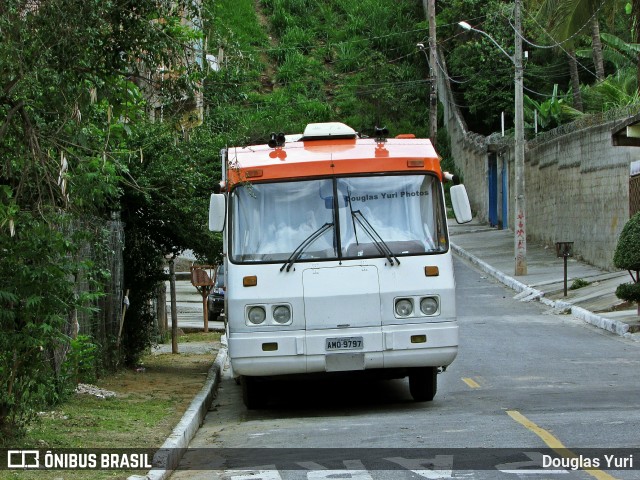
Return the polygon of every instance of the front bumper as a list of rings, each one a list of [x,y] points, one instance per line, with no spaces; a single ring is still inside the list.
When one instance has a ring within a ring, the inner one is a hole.
[[[334,329],[303,331],[236,333],[230,334],[228,340],[231,364],[235,375],[258,376],[266,376],[337,371],[353,371],[375,369],[395,369],[431,366],[437,367],[450,365],[457,355],[458,343],[458,326],[456,321],[447,322],[346,329]],[[363,348],[359,349],[331,352],[325,350],[326,338],[362,337]],[[414,343],[416,338],[423,337],[427,340],[422,343]]]

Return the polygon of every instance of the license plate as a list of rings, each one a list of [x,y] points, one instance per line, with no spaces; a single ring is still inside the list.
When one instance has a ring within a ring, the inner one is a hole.
[[[327,338],[325,346],[327,351],[346,350],[357,350],[363,348],[363,337],[339,337],[337,338]]]

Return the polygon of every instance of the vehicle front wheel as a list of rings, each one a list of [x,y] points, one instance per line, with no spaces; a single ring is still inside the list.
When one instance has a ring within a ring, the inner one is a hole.
[[[414,400],[419,402],[428,401],[432,401],[437,391],[437,379],[438,367],[419,367],[417,368],[412,368],[409,373],[409,384],[410,392]]]

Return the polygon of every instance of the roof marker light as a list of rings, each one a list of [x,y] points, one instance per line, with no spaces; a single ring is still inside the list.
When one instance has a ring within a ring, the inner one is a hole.
[[[263,175],[263,170],[261,169],[256,169],[254,170],[246,170],[245,172],[245,176],[248,180],[248,178],[253,178],[262,177]]]

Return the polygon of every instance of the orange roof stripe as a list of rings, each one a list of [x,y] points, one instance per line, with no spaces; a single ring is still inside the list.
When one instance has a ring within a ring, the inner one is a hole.
[[[442,174],[439,158],[428,139],[389,139],[384,143],[379,144],[373,139],[318,140],[286,143],[284,147],[273,149],[264,145],[228,149],[229,166],[228,179],[231,184],[247,181],[247,173],[252,176],[251,172],[261,170],[263,175],[249,179],[253,182],[324,176],[369,173],[430,171],[437,174],[442,181]]]

